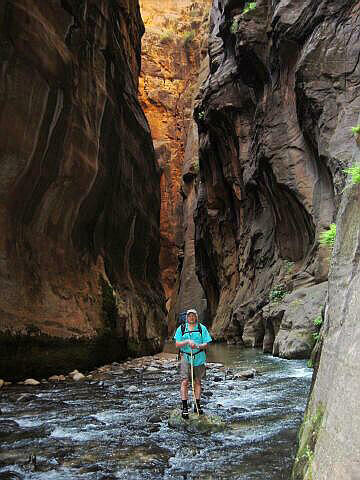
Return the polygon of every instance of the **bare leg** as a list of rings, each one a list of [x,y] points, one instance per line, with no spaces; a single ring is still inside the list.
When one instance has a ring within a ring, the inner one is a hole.
[[[188,400],[188,393],[189,381],[186,379],[185,379],[181,381],[181,399],[184,400]]]
[[[194,388],[195,390],[195,398],[198,400],[200,400],[201,392],[201,380],[196,379],[195,382]]]

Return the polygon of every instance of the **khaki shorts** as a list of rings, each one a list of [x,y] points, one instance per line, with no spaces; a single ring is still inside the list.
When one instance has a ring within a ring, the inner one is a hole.
[[[180,376],[181,380],[183,380],[187,379],[191,381],[191,365],[185,360],[185,356],[183,353],[180,363]],[[194,380],[200,380],[206,377],[206,369],[205,364],[201,364],[203,365],[193,367]]]

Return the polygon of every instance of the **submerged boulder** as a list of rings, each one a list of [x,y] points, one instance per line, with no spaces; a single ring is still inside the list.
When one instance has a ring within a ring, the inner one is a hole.
[[[189,413],[189,419],[186,420],[182,418],[180,409],[174,409],[170,414],[168,422],[169,427],[176,429],[184,430],[191,433],[205,433],[218,432],[224,430],[226,426],[226,424],[220,417],[211,415],[202,415],[198,416],[197,414]]]

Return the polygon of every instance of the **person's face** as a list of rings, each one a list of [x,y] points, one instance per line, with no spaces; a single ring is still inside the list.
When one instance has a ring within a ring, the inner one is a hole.
[[[190,313],[189,315],[188,313],[187,319],[189,324],[195,324],[197,319],[195,314],[194,313]]]

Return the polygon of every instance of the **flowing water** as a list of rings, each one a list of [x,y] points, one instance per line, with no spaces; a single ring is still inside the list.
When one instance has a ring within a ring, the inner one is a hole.
[[[211,434],[191,434],[184,431],[171,429],[167,422],[171,410],[179,404],[177,367],[174,361],[151,358],[152,367],[148,368],[143,361],[114,364],[106,371],[94,373],[92,379],[80,382],[46,383],[36,387],[21,385],[8,386],[1,390],[0,413],[0,479],[67,479],[101,480],[110,479],[136,480],[145,479],[194,479],[289,480],[296,447],[296,435],[305,407],[312,374],[305,361],[289,361],[264,355],[260,351],[225,345],[212,345],[208,356],[209,362],[221,362],[225,367],[216,366],[209,368],[204,386],[203,404],[207,413],[219,415],[227,424],[225,431]],[[255,378],[244,381],[234,378],[236,372],[255,368],[259,373]]]

